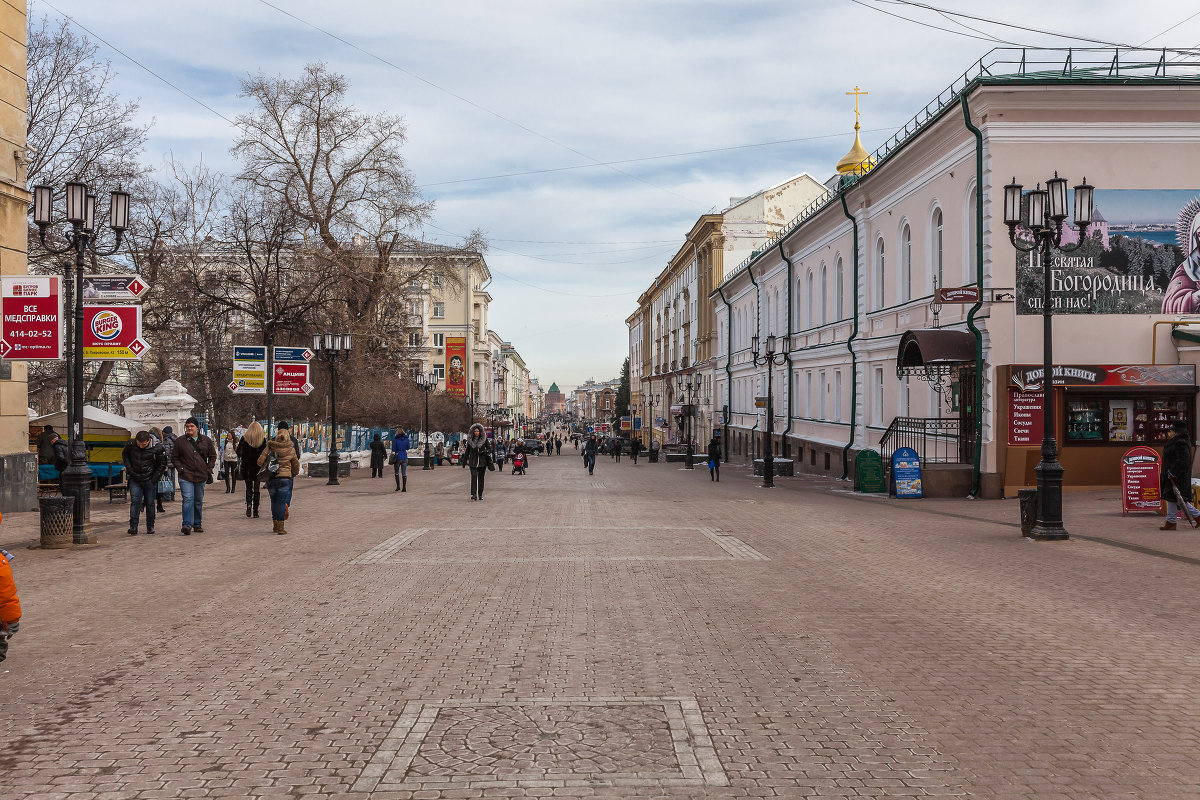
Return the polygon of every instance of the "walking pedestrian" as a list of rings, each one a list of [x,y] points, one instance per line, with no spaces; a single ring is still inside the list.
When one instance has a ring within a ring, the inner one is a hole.
[[[163,503],[164,494],[168,494],[173,498],[174,494],[176,473],[173,462],[173,449],[177,436],[173,431],[172,426],[164,426],[162,430],[162,442],[167,461],[167,468],[157,494],[157,513],[166,513]]]
[[[144,505],[146,513],[146,534],[155,534],[156,493],[158,481],[166,467],[166,456],[161,444],[154,444],[149,431],[139,431],[133,440],[126,444],[122,453],[122,460],[125,467],[130,505],[128,535],[137,536],[141,511]]]
[[[577,451],[579,450],[579,437],[577,436],[572,436],[572,441],[574,446]]]
[[[434,455],[435,465],[439,466],[443,465],[445,458],[445,450],[443,442],[439,441],[435,446]]]
[[[615,438],[612,443],[615,461],[619,463],[621,460],[624,443],[623,439]]]
[[[59,436],[55,434],[51,444],[53,455],[52,464],[59,472],[59,485],[61,494],[66,495],[65,486],[65,471],[70,463],[70,451],[66,442]]]
[[[472,500],[481,500],[483,496],[485,472],[489,469],[494,469],[494,464],[491,460],[490,447],[484,433],[483,426],[476,422],[471,427],[467,437],[464,441],[465,447],[462,458],[463,466],[471,471],[470,487]]]
[[[181,534],[203,533],[202,520],[204,488],[213,481],[212,471],[216,465],[217,455],[215,446],[211,439],[199,431],[198,420],[190,416],[185,423],[185,435],[175,439],[172,449],[171,460],[177,470],[182,498],[182,515]]]
[[[279,535],[286,535],[285,522],[290,517],[290,502],[292,498],[294,476],[300,472],[300,462],[290,434],[288,422],[279,422],[275,438],[268,442],[258,461],[260,468],[265,468],[268,492],[270,497],[274,532]]]
[[[721,443],[719,438],[714,434],[708,445],[707,450],[710,474],[710,480],[719,482],[720,478],[719,476],[721,455]]]
[[[370,464],[372,472],[371,477],[375,478],[382,477],[384,464],[387,456],[386,448],[381,439],[381,434],[375,433],[370,446],[371,451]]]
[[[638,465],[638,458],[641,448],[640,441],[636,438],[632,438],[630,445],[631,457],[634,465]]]
[[[396,480],[396,487],[395,491],[406,492],[408,456],[408,451],[411,446],[410,440],[404,429],[397,429],[392,441],[390,462],[393,466]]]
[[[555,442],[555,447],[556,455],[560,455],[562,447],[562,441],[561,437],[556,437]]]
[[[253,420],[244,433],[238,446],[238,453],[241,466],[241,474],[245,485],[246,517],[259,518],[261,473],[258,461],[266,446],[266,435],[261,425]]]
[[[592,435],[586,440],[583,450],[584,463],[588,470],[589,475],[594,474],[594,470],[596,461],[596,456],[600,446],[596,436]]]
[[[54,451],[53,444],[58,435],[54,430],[53,426],[47,424],[37,438],[38,463],[41,465],[53,464],[54,460]]]
[[[22,613],[16,590],[10,563],[13,557],[8,551],[0,549],[0,662],[6,659],[8,648],[8,641],[19,631],[19,623]]]
[[[1172,434],[1164,446],[1160,483],[1161,496],[1166,500],[1167,509],[1165,522],[1159,530],[1175,530],[1177,514],[1179,510],[1176,495],[1176,490],[1183,499],[1194,525],[1200,528],[1200,513],[1191,502],[1192,493],[1191,474],[1193,455],[1187,422],[1183,420],[1175,420],[1172,425]]]
[[[237,470],[237,438],[231,429],[227,433],[222,450],[222,472],[225,483],[225,493],[232,493],[236,490]]]

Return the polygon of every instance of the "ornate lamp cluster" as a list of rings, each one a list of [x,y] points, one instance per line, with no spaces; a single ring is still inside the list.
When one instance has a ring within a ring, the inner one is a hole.
[[[774,334],[767,335],[764,353],[760,358],[759,350],[760,336],[756,334],[751,337],[752,358],[754,366],[767,365],[767,391],[766,424],[764,435],[764,443],[763,488],[774,488],[774,459],[772,450],[773,430],[773,394],[772,389],[773,367],[785,364],[787,354],[790,350],[790,336],[782,336],[782,350],[776,352],[777,338]]]

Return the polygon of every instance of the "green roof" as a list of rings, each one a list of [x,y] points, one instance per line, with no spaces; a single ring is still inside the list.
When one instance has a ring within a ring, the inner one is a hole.
[[[559,389],[556,383],[552,383],[549,390],[551,392],[557,392],[560,390]]]

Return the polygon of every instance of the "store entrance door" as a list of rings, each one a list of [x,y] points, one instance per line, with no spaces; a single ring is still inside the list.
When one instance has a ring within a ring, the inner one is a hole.
[[[969,366],[963,365],[959,371],[959,379],[958,404],[960,435],[959,440],[959,463],[970,464],[974,463],[974,451],[977,423],[976,371],[973,365]]]

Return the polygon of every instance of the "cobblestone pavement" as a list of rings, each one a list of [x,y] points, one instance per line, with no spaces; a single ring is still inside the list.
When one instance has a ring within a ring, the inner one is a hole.
[[[728,466],[720,484],[671,464],[617,464],[602,456],[591,477],[574,453],[535,459],[526,477],[492,472],[483,502],[469,502],[465,470],[411,471],[407,494],[359,474],[337,487],[300,479],[286,536],[272,536],[269,520],[246,520],[239,496],[209,490],[204,534],[181,537],[177,502],[152,536],[125,536],[122,507],[95,504],[100,546],[72,551],[16,550],[14,567],[26,616],[0,674],[0,796],[27,798],[301,797],[398,798],[527,797],[759,797],[1194,798],[1200,795],[1199,532],[1161,533],[1156,516],[1120,517],[1117,491],[1070,494],[1067,499],[1068,542],[1034,543],[1020,538],[1016,501],[900,501],[847,494],[843,483],[782,477],[775,491],[761,490],[744,469]],[[36,514],[10,514],[0,526],[0,543],[11,545],[36,536]]]

